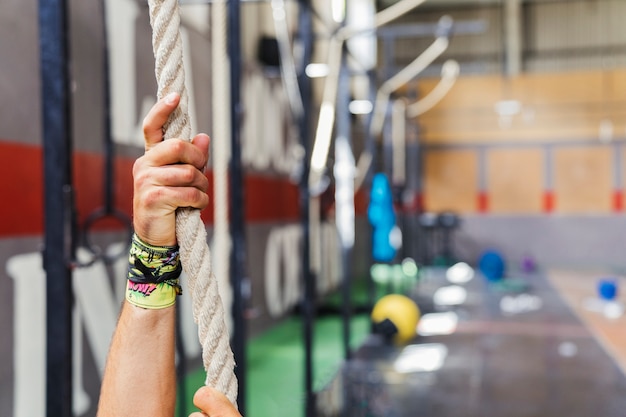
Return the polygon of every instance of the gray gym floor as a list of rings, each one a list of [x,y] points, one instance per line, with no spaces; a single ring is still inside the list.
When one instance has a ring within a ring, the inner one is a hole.
[[[426,279],[419,283],[411,295],[416,300],[423,314],[450,311],[457,313],[458,325],[452,334],[418,336],[407,346],[391,346],[376,336],[370,336],[356,353],[354,359],[345,365],[342,374],[327,391],[319,395],[324,408],[335,399],[343,404],[342,411],[324,411],[322,415],[406,417],[430,416],[437,417],[626,417],[626,379],[616,364],[541,274],[520,276],[512,282],[525,284],[523,290],[490,285],[479,275],[463,286],[467,291],[467,300],[460,305],[443,307],[434,305],[431,298],[438,288],[448,285],[443,270],[430,270]],[[405,357],[414,370],[397,370],[397,365]],[[517,312],[503,311],[503,298],[509,307],[518,300]],[[416,356],[407,358],[407,351],[417,351]],[[427,369],[418,363],[425,359]],[[443,359],[438,370],[436,361]]]

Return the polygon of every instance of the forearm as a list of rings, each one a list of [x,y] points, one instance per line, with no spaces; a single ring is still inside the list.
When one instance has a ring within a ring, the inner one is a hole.
[[[178,104],[179,96],[173,92],[155,105],[144,120],[143,128],[146,153],[136,161],[133,167],[133,195],[134,235],[130,247],[126,297],[109,352],[101,389],[98,417],[172,417],[175,411],[176,391],[175,350],[175,298],[181,294],[179,279],[181,268],[175,232],[175,211],[179,207],[205,208],[208,203],[208,180],[202,171],[208,161],[209,136],[198,134],[191,142],[179,139],[163,140],[163,127]]]
[[[174,416],[176,393],[175,354],[175,306],[154,310],[137,307],[125,301],[112,342],[103,379],[98,410],[98,417],[170,417]]]

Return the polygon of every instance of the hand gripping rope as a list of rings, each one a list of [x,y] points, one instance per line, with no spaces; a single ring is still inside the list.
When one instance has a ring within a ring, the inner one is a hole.
[[[234,357],[230,347],[223,306],[218,289],[218,283],[212,272],[206,230],[197,209],[178,209],[176,217],[176,231],[183,267],[188,277],[188,286],[192,299],[194,321],[198,324],[199,339],[202,345],[202,354],[204,366],[207,373],[205,384],[213,387],[224,393],[234,405],[237,397],[237,382],[234,372]],[[183,51],[180,30],[180,14],[177,0],[149,0],[150,20],[153,32],[152,40],[155,59],[155,71],[158,87],[157,95],[159,99],[171,92],[178,92],[181,98],[179,106],[170,117],[164,131],[165,139],[180,138],[189,140],[191,136],[188,109],[188,96],[184,83]]]

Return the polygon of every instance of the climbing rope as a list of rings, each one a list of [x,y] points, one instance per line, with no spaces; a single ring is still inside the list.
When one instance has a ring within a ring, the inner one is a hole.
[[[198,325],[199,338],[202,345],[202,354],[204,366],[207,373],[205,384],[214,387],[226,395],[235,405],[237,396],[237,381],[234,374],[234,358],[229,343],[229,335],[225,323],[225,315],[216,280],[212,272],[206,230],[198,210],[181,208],[176,213],[176,232],[183,266],[188,278],[188,286],[192,301],[194,319]],[[158,87],[157,95],[159,99],[171,92],[178,92],[180,96],[180,104],[171,116],[164,128],[165,139],[175,138],[190,139],[191,129],[188,113],[188,96],[184,83],[183,51],[180,30],[180,15],[177,0],[149,0],[150,20],[153,32],[152,41],[155,60],[155,71]]]

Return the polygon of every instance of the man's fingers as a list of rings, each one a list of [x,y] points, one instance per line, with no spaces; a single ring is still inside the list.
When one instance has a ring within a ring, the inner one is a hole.
[[[146,150],[150,150],[155,145],[163,140],[163,126],[166,122],[169,116],[178,105],[180,97],[177,93],[170,93],[154,105],[144,119],[143,124],[143,130]]]
[[[191,143],[198,148],[200,152],[205,158],[203,166],[195,166],[199,169],[204,172],[207,166],[209,155],[209,149],[211,141],[210,137],[205,134],[198,134],[192,139]]]
[[[207,178],[202,172],[190,165],[167,165],[169,166],[158,167],[147,170],[137,178],[137,182],[143,184],[148,183],[154,186],[181,187],[192,187],[205,192],[208,190],[209,182]]]
[[[208,157],[208,137],[205,135],[199,135],[195,138],[202,137],[198,142],[203,146],[198,146],[194,143],[178,139],[172,139],[153,145],[151,151],[142,157],[142,164],[146,164],[152,166],[162,166],[176,164],[188,164],[193,166],[202,171],[206,165]]]

